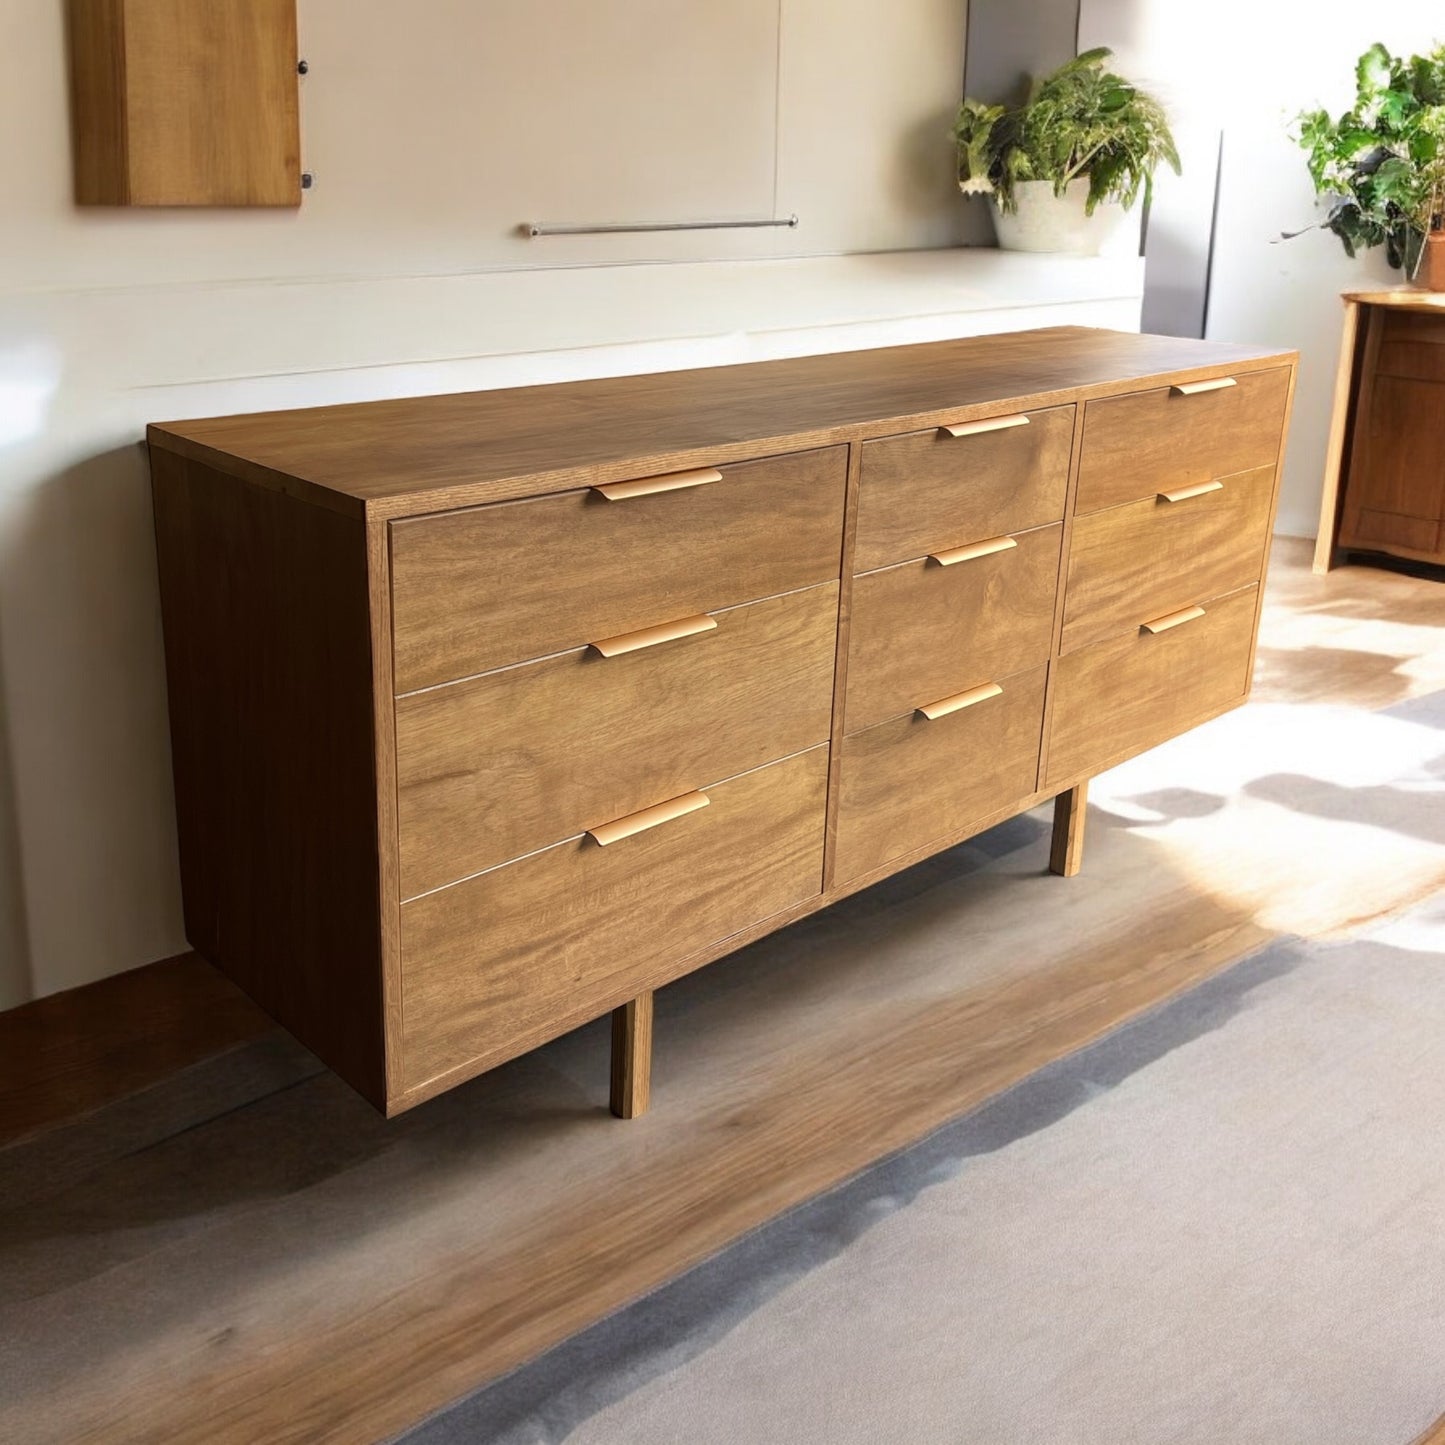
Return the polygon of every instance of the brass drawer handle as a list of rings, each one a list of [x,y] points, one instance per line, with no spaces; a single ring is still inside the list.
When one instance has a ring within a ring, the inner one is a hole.
[[[1026,426],[1031,422],[1027,415],[1016,414],[957,424],[940,426],[940,431],[952,437],[957,438]]]
[[[713,467],[672,473],[630,481],[595,485],[592,489],[610,502],[695,487],[721,481],[722,473]]]
[[[1142,624],[1143,630],[1156,635],[1207,615],[1204,608],[1196,605],[1182,609]]]
[[[1234,387],[1238,384],[1234,377],[1222,377],[1172,385],[1171,390],[1174,394],[1185,396],[1200,394]]]
[[[588,830],[587,834],[597,845],[605,847],[696,811],[709,805],[710,799],[706,792],[694,791]]]
[[[715,630],[718,624],[715,618],[706,614],[699,614],[593,642],[588,645],[605,659],[622,655],[670,641]]]
[[[1220,479],[1208,482],[1158,493],[1158,499],[1163,502],[1173,503],[1182,501],[1224,489],[1224,484]]]
[[[917,712],[928,721],[937,720],[968,707],[1002,694],[1003,688],[998,683],[988,683],[917,708]]]
[[[1007,535],[977,542],[953,549],[928,555],[928,561],[944,567],[1017,548],[1018,544],[1015,538]]]

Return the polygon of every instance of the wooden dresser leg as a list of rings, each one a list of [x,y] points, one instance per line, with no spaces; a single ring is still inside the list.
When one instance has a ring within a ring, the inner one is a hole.
[[[1055,802],[1050,865],[1051,872],[1060,876],[1071,877],[1079,873],[1082,862],[1088,783],[1087,779],[1072,789],[1057,796]]]
[[[645,1113],[649,1107],[653,1024],[653,993],[649,991],[615,1009],[612,1014],[611,1082],[610,1106],[612,1114],[623,1119],[635,1118]]]

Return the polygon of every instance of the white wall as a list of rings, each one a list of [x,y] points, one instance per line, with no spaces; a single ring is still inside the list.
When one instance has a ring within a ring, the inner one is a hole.
[[[681,33],[664,22],[685,10],[699,26],[724,0],[636,0],[664,107],[639,111],[635,85],[610,92],[582,67],[606,73],[609,37],[592,31],[551,71],[552,43],[486,51],[501,25],[515,38],[559,13],[532,0],[302,0],[304,157],[319,179],[299,213],[79,212],[71,207],[61,11],[59,0],[0,0],[0,774],[0,1007],[142,963],[182,949],[148,481],[138,441],[147,420],[675,366],[1072,319],[1101,324],[1137,324],[1138,275],[1126,268],[989,266],[954,271],[950,257],[760,262],[743,258],[948,246],[961,232],[947,133],[962,77],[966,0],[728,0],[726,32]],[[802,216],[797,232],[556,243],[541,250],[510,235],[529,174],[557,175],[558,118],[543,112],[560,76],[587,89],[593,156],[642,133],[647,164],[578,179],[574,220],[623,186],[623,211],[674,198],[688,212],[759,207]],[[678,128],[706,164],[674,188],[656,185],[678,107],[693,100],[712,129]],[[629,33],[616,63],[635,75],[639,40]],[[590,7],[568,0],[562,11],[584,18]]]

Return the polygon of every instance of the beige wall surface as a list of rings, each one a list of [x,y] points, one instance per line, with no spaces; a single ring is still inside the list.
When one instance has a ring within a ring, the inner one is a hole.
[[[961,85],[967,0],[906,0],[887,8],[864,0],[529,0],[299,0],[300,47],[311,69],[302,81],[303,163],[317,178],[300,211],[77,212],[69,203],[61,4],[0,0],[0,117],[8,200],[0,212],[0,247],[7,287],[134,286],[154,282],[454,273],[497,268],[828,253],[952,244],[962,222],[948,186],[952,161],[946,138]],[[802,222],[794,231],[528,240],[517,229],[526,221],[655,221],[788,216]]]
[[[746,281],[729,313],[720,280],[761,259],[951,246],[962,227],[946,133],[961,87],[967,0],[486,0],[300,0],[304,163],[317,177],[299,212],[80,212],[71,205],[62,8],[58,0],[0,0],[0,744],[0,1008],[182,949],[147,469],[138,443],[147,420],[740,358],[730,333],[770,331],[769,284],[793,305],[796,349],[837,323],[867,320],[876,287],[869,269]],[[523,220],[666,220],[795,213],[797,230],[527,242],[515,230]],[[921,280],[889,303],[918,315],[988,304]]]

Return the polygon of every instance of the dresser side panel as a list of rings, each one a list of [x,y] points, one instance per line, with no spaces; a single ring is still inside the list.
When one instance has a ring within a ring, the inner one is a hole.
[[[378,812],[366,531],[364,523],[251,484],[155,448],[151,458],[186,928],[190,943],[376,1106],[386,1105],[379,887]]]

